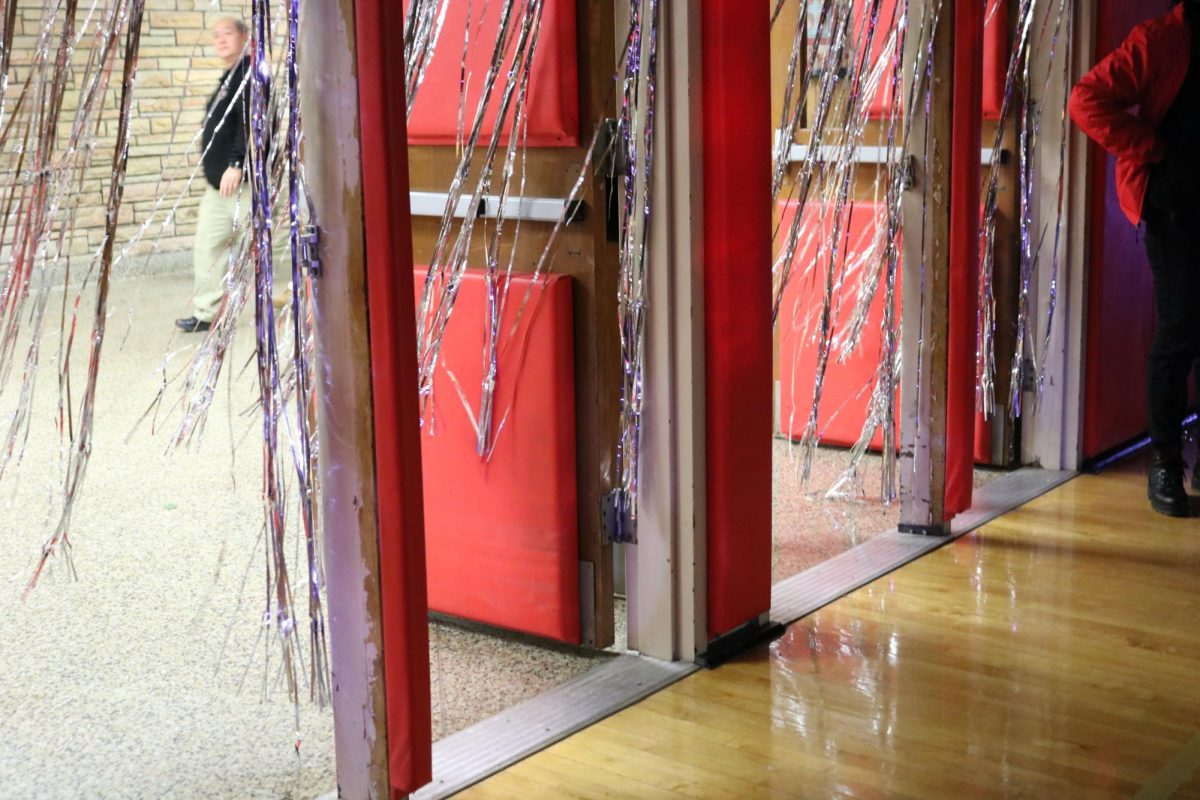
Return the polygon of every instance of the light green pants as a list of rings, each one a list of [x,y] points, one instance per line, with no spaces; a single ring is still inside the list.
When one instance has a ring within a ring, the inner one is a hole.
[[[194,292],[193,297],[195,319],[212,322],[226,291],[226,277],[230,269],[235,227],[244,233],[251,206],[251,197],[248,185],[244,184],[235,197],[223,198],[218,190],[207,184],[199,206],[193,250]],[[291,251],[286,220],[281,224],[277,218],[273,233],[274,292],[278,294],[282,287],[287,288],[291,275]]]

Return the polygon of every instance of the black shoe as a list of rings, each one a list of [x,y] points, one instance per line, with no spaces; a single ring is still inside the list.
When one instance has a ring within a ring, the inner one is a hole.
[[[1174,517],[1190,517],[1190,498],[1183,486],[1184,463],[1182,458],[1178,453],[1165,450],[1156,450],[1150,464],[1148,483],[1148,498],[1153,509],[1158,513]]]
[[[175,320],[176,327],[182,331],[187,333],[208,331],[211,327],[211,322],[199,320],[194,317]]]

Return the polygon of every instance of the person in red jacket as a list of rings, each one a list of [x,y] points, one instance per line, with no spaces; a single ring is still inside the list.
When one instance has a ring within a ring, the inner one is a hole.
[[[1118,48],[1102,60],[1074,87],[1070,99],[1070,116],[1088,136],[1117,157],[1116,178],[1120,207],[1134,225],[1145,223],[1145,245],[1153,275],[1157,326],[1147,365],[1150,434],[1153,452],[1148,484],[1149,501],[1157,512],[1172,516],[1189,516],[1191,503],[1183,484],[1182,427],[1187,401],[1187,378],[1200,351],[1200,247],[1195,240],[1200,224],[1200,39],[1192,34],[1200,17],[1200,0],[1175,0],[1171,12],[1138,25]],[[1200,489],[1200,475],[1193,474],[1193,486]]]

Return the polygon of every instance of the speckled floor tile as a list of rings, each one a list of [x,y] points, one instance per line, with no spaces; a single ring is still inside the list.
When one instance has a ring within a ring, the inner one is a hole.
[[[571,647],[459,621],[438,618],[432,623],[430,633],[434,739],[438,740],[585,673],[614,654]]]
[[[254,370],[244,371],[230,389],[222,382],[205,438],[187,451],[165,456],[173,398],[168,398],[155,435],[146,424],[130,435],[159,388],[154,370],[170,350],[173,366],[183,364],[200,337],[179,335],[168,345],[174,318],[187,315],[190,275],[116,280],[97,396],[93,457],[70,527],[77,580],[59,558],[24,604],[18,598],[54,507],[51,499],[59,442],[53,423],[58,391],[48,369],[39,384],[24,462],[0,486],[0,757],[0,798],[113,798],[311,798],[335,786],[330,711],[303,705],[298,724],[293,706],[264,663],[261,635],[261,460],[253,429]],[[252,330],[240,333],[230,362],[240,369],[251,352]],[[48,363],[57,350],[57,338],[49,337],[44,352]],[[77,341],[76,364],[86,366],[86,352]],[[0,408],[2,425],[11,407]],[[230,438],[240,443],[233,458]]]
[[[52,423],[58,394],[49,379],[39,387],[32,435],[18,473],[8,473],[0,490],[0,763],[0,798],[204,799],[315,798],[335,785],[330,713],[305,705],[297,728],[293,707],[274,679],[267,683],[259,620],[261,463],[255,429],[253,371],[240,368],[252,352],[249,323],[235,344],[236,381],[219,389],[206,436],[187,451],[164,456],[172,407],[170,398],[154,434],[146,425],[129,434],[159,388],[156,368],[170,352],[172,369],[184,363],[199,337],[177,336],[168,344],[173,318],[186,315],[189,277],[169,275],[116,282],[98,398],[93,461],[71,528],[77,581],[59,560],[24,604],[17,599],[53,508],[50,500],[59,442]],[[470,625],[438,620],[430,625],[435,734],[439,739],[587,671],[612,654],[588,652]],[[868,499],[827,501],[801,489],[788,442],[775,442],[775,576],[792,574],[895,524],[895,510]],[[812,487],[828,487],[846,459],[844,451],[822,451],[818,453]],[[876,494],[877,469],[864,465],[866,498]],[[618,627],[623,630],[623,603],[618,602]]]
[[[826,495],[839,479],[850,463],[849,450],[819,447],[814,454],[810,480],[806,485],[802,479],[803,448],[784,439],[775,439],[773,447],[773,582],[801,572],[895,527],[899,521],[898,504],[885,505],[880,501],[881,471],[881,456],[866,454],[858,468],[859,484],[843,487],[842,496],[831,498]],[[1004,471],[976,468],[975,483],[978,487],[1001,475]]]
[[[128,436],[159,388],[155,369],[169,351],[173,368],[183,364],[200,337],[178,336],[168,345],[173,319],[186,314],[191,278],[171,275],[114,282],[109,330],[98,392],[93,458],[71,529],[77,581],[59,560],[24,604],[18,600],[49,515],[58,444],[52,421],[58,395],[54,383],[45,378],[35,402],[34,430],[19,471],[6,473],[0,492],[0,800],[67,800],[75,798],[245,800],[318,797],[336,786],[330,711],[302,705],[298,731],[294,708],[263,662],[261,631],[261,476],[253,370],[242,369],[252,352],[252,328],[240,332],[231,361],[239,375],[231,387],[221,383],[205,438],[187,451],[164,456],[170,428],[161,416],[154,436],[146,424]],[[453,624],[432,623],[435,724],[440,738],[578,674],[607,657]],[[0,426],[10,409],[0,407]]]

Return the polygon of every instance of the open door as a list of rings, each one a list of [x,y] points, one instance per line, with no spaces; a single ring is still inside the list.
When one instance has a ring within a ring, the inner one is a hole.
[[[583,164],[593,131],[611,113],[614,58],[612,9],[601,4],[546,0],[529,82],[528,117],[517,179],[524,202],[509,198],[506,231],[520,226],[507,308],[499,326],[508,342],[500,354],[492,424],[495,449],[482,458],[477,447],[487,289],[481,277],[495,196],[487,197],[473,236],[466,271],[442,345],[423,436],[430,606],[432,610],[563,641],[605,647],[613,642],[613,554],[601,531],[601,501],[609,486],[618,415],[620,353],[616,311],[618,257],[615,232],[609,230],[605,181],[593,164],[570,223],[563,230],[545,275],[530,279]],[[501,4],[477,5],[468,24],[469,3],[451,3],[410,117],[410,153],[417,302],[440,234],[447,194],[459,164],[460,142],[470,127],[497,36]],[[509,243],[499,256],[501,274],[508,268]],[[493,112],[484,121],[485,133],[495,121]]]
[[[794,441],[801,441],[813,401],[818,347],[814,337],[814,287],[792,279],[784,291],[776,334],[775,369],[778,435]],[[828,366],[818,418],[819,442],[836,447],[850,447],[858,440],[868,416],[870,389],[878,363],[878,343],[884,303],[881,296],[873,303],[861,344],[852,355]],[[863,143],[854,156],[858,163],[852,194],[854,202],[844,224],[842,247],[848,251],[845,261],[851,265],[878,245],[880,228],[886,225],[886,214],[876,181],[885,156],[883,144],[892,89],[887,80],[881,82],[871,103]],[[986,6],[983,57],[981,164],[986,166],[1000,117],[1009,44],[1008,0],[989,0]],[[998,326],[997,363],[1007,364],[1012,356],[1016,309],[1016,253],[1012,243],[1016,213],[1016,191],[1005,191],[997,215],[996,289]],[[1008,466],[1015,462],[1014,436],[1003,408],[990,420],[979,414],[975,421],[974,459],[977,464]],[[799,21],[796,5],[786,4],[772,30],[772,120],[779,123],[794,30]],[[804,237],[794,260],[794,274],[803,275],[805,265],[828,254],[827,236]],[[838,289],[836,326],[843,330],[854,313],[858,279],[847,279]],[[805,229],[831,229],[830,211],[814,196],[805,207]],[[774,210],[779,231],[788,229],[799,206],[785,191]],[[803,127],[795,144],[786,187],[794,181],[807,148],[808,130]],[[1005,157],[1001,190],[1015,185],[1015,158]],[[877,13],[880,21],[896,20],[897,0],[883,0]],[[877,33],[872,42],[872,59],[878,59],[890,41],[886,33]],[[995,394],[1001,403],[1007,397],[1007,374],[1001,369]],[[1013,126],[1009,124],[1003,148],[1011,154],[1015,145]],[[813,119],[816,97],[811,96],[806,119]],[[878,452],[883,437],[877,434],[870,447]],[[857,7],[864,16],[869,5],[860,1]],[[816,27],[815,14],[809,17],[810,30]],[[895,425],[899,428],[899,402]],[[985,187],[988,173],[982,170]]]

